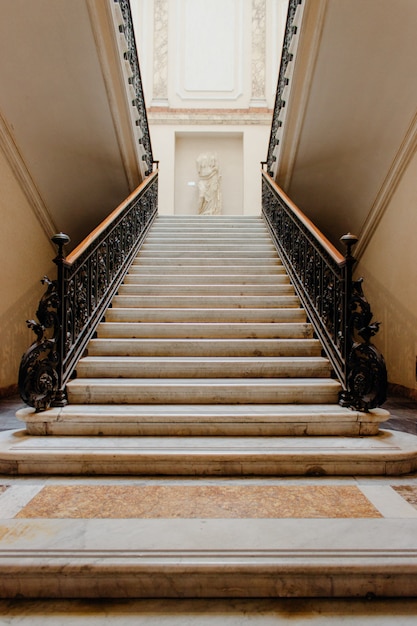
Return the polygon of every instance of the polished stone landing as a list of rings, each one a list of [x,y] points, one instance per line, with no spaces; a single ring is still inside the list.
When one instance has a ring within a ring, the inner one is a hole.
[[[417,599],[406,598],[376,599],[282,599],[224,599],[185,600],[167,599],[145,600],[33,600],[22,600],[0,601],[0,625],[17,626],[100,626],[104,624],[114,626],[281,626],[291,624],[299,626],[356,626],[415,626],[417,618]]]
[[[43,474],[108,475],[248,476],[259,475],[269,476],[326,475],[401,475],[417,470],[417,436],[391,431],[380,431],[379,436],[355,437],[207,437],[93,437],[29,436],[23,431],[5,431],[0,436],[0,473],[15,475]]]
[[[417,507],[400,494],[405,490],[415,500],[417,492],[417,477],[381,479],[347,477],[343,479],[184,479],[77,479],[73,478],[27,479],[10,478],[1,480],[6,488],[0,496],[0,597],[99,598],[157,598],[356,597],[417,596]],[[215,503],[219,517],[208,517],[213,511],[201,509],[207,494],[211,494],[211,504]],[[274,508],[274,493],[281,500],[282,509]],[[194,505],[186,496],[200,491]],[[147,505],[140,511],[141,492]],[[229,506],[233,508],[233,517],[226,517]],[[266,510],[271,517],[258,517]],[[298,517],[284,517],[295,512]],[[170,510],[174,517],[165,517]]]

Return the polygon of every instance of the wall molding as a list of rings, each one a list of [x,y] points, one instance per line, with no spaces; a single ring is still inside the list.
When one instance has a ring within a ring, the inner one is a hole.
[[[120,11],[119,5],[112,0],[112,4],[98,0],[87,0],[87,6],[96,49],[100,64],[116,136],[128,186],[131,191],[135,189],[144,177],[140,169],[141,157],[139,146],[138,128],[135,124],[135,109],[129,100],[127,88],[129,75],[128,63],[122,61],[122,53],[121,48],[124,44],[122,34],[117,41],[116,31],[118,27],[116,11]],[[124,16],[120,15],[119,22],[123,21]]]
[[[37,219],[45,233],[49,241],[58,230],[57,226],[52,218],[18,147],[12,132],[6,120],[0,112],[0,147],[3,151],[12,170]],[[51,247],[56,250],[51,241]]]
[[[277,172],[276,181],[284,190],[288,190],[291,184],[295,162],[299,146],[301,134],[305,119],[307,105],[310,94],[327,11],[328,0],[317,0],[313,3],[304,1],[304,6],[301,27],[297,34],[298,46],[294,60],[290,65],[294,67],[286,106],[288,113],[282,129],[281,148],[277,165]]]

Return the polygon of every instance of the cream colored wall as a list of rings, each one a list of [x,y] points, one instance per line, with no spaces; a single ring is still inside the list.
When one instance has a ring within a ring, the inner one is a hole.
[[[374,342],[384,354],[388,368],[389,382],[401,385],[413,390],[417,389],[416,376],[417,332],[417,249],[416,244],[417,222],[417,152],[415,152],[406,169],[369,243],[360,260],[356,274],[365,277],[364,289],[365,294],[371,305],[374,315],[374,319],[382,322],[381,328]]]
[[[199,178],[196,166],[196,160],[199,155],[205,153],[216,153],[218,161],[222,202],[221,213],[225,215],[237,215],[242,214],[243,204],[243,137],[241,133],[225,133],[218,135],[211,133],[176,133],[176,164],[175,187],[175,213],[179,215],[194,215],[198,214],[199,195],[198,186]]]
[[[3,152],[0,149],[0,214],[1,218],[0,241],[1,291],[0,306],[0,325],[1,331],[0,354],[0,395],[4,395],[17,384],[18,369],[21,357],[24,352],[35,339],[34,333],[26,328],[25,319],[34,319],[39,301],[45,290],[39,281],[46,273],[51,279],[55,277],[55,267],[51,260],[54,256],[54,249],[23,193]]]
[[[234,144],[235,157],[230,153],[237,163],[242,163],[243,190],[240,214],[249,215],[259,214],[261,210],[261,186],[260,163],[265,157],[265,147],[269,137],[270,127],[266,125],[261,126],[239,125],[227,126],[181,126],[153,125],[152,130],[152,139],[154,158],[160,160],[159,185],[159,214],[172,214],[181,210],[181,206],[175,207],[176,137],[201,137],[201,152],[206,149],[207,144],[204,140],[204,136],[212,135],[214,139],[210,141],[210,145],[216,148],[216,142],[215,137],[219,139],[218,152],[221,152],[222,137],[240,136],[243,140]],[[238,214],[237,209],[232,209],[233,214]],[[229,184],[225,180],[223,184]]]

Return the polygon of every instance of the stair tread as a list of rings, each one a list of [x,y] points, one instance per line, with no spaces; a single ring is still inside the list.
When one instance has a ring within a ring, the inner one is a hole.
[[[287,417],[291,420],[298,418],[310,421],[321,419],[323,415],[332,416],[349,421],[356,421],[364,418],[368,420],[381,422],[389,417],[389,413],[381,408],[366,414],[361,412],[345,408],[337,404],[238,404],[225,404],[220,405],[206,404],[175,404],[171,405],[163,404],[115,404],[111,405],[89,404],[70,404],[60,408],[53,408],[41,414],[37,413],[31,408],[20,409],[17,416],[26,420],[30,419],[46,421],[54,421],[60,416],[96,416],[102,419],[116,417],[152,416],[179,419],[186,421],[198,420],[202,418],[221,419],[234,418],[254,420],[265,418]]]

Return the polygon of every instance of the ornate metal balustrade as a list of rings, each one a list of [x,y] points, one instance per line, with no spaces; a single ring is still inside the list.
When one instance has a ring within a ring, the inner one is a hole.
[[[130,4],[130,0],[115,0],[119,5],[123,16],[124,24],[120,27],[125,37],[128,49],[124,54],[125,59],[129,62],[132,75],[129,79],[130,84],[132,85],[135,93],[135,98],[132,104],[137,108],[138,114],[138,119],[136,123],[139,127],[142,135],[139,141],[142,145],[144,152],[142,159],[147,163],[147,169],[145,176],[149,175],[153,169],[153,157],[144,96],[137,50],[132,18]]]
[[[41,300],[36,314],[39,322],[28,320],[27,324],[36,333],[36,339],[22,358],[19,373],[19,391],[24,402],[38,411],[44,410],[52,406],[62,406],[66,404],[65,387],[97,326],[101,320],[139,248],[157,212],[158,173],[155,172],[65,259],[63,248],[69,241],[69,237],[61,232],[52,238],[58,249],[58,254],[54,260],[58,269],[56,281],[45,277],[40,281],[48,287]]]
[[[279,142],[278,134],[282,124],[280,117],[281,112],[286,105],[284,98],[284,88],[288,85],[289,81],[286,75],[289,63],[293,60],[293,56],[290,50],[291,43],[293,38],[296,33],[296,28],[294,24],[294,18],[298,5],[302,4],[303,0],[289,0],[286,25],[283,42],[280,68],[279,72],[273,116],[267,158],[267,171],[272,177],[274,164],[276,160],[274,153],[275,149]]]
[[[306,311],[343,387],[340,401],[342,405],[363,411],[379,406],[386,400],[387,374],[383,357],[370,341],[380,327],[378,322],[372,323],[372,312],[362,290],[362,280],[352,281],[352,272],[355,260],[350,252],[358,239],[349,233],[341,238],[346,247],[346,256],[341,255],[289,199],[267,174],[263,171],[262,192],[263,213],[280,255]]]

